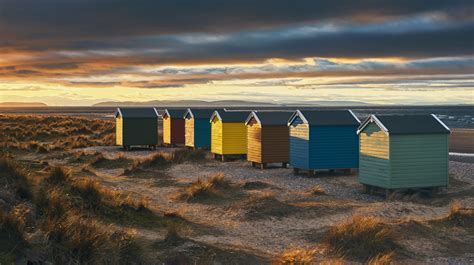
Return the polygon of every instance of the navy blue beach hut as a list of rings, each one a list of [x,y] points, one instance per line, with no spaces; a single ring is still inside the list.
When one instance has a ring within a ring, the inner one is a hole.
[[[211,143],[211,125],[209,121],[215,109],[192,109],[188,108],[184,115],[185,123],[185,146],[190,147],[196,149],[210,149]]]
[[[289,163],[294,169],[294,173],[298,174],[300,169],[307,170],[310,175],[314,175],[315,170],[331,170],[342,169],[349,170],[358,168],[359,141],[358,140],[357,129],[360,124],[359,119],[349,110],[297,110],[291,117],[288,123],[290,139],[289,144]]]

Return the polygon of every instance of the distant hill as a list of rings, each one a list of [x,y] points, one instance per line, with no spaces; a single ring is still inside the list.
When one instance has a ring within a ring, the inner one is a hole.
[[[188,107],[192,107],[223,106],[221,107],[228,106],[279,106],[276,104],[261,102],[242,101],[236,100],[207,101],[195,100],[169,101],[171,100],[153,100],[155,101],[139,102],[128,101],[120,102],[111,101],[107,102],[103,102],[95,104],[92,106],[101,107],[107,107],[130,106],[147,106],[170,107],[180,107],[184,106]]]
[[[194,100],[170,101],[172,100],[153,100],[155,101],[139,102],[128,101],[120,102],[111,101],[107,102],[103,102],[95,104],[92,106],[101,107],[108,107],[131,106],[144,106],[167,107],[220,107],[263,106],[261,107],[268,106],[268,107],[275,106],[364,106],[371,105],[363,102],[353,101],[323,101],[301,102],[291,102],[283,104],[260,102],[233,100],[208,101]]]
[[[0,102],[0,107],[47,107],[48,105],[44,103],[38,102]]]

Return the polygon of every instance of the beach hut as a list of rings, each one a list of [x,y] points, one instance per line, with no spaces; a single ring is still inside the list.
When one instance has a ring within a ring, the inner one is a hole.
[[[153,149],[158,145],[158,111],[154,108],[118,108],[115,115],[116,123],[116,144],[123,147],[127,150],[129,150],[131,146],[147,146]]]
[[[211,143],[211,125],[209,120],[213,113],[215,109],[192,109],[188,108],[184,115],[185,123],[185,146],[197,149],[210,149]]]
[[[162,116],[163,120],[163,143],[167,145],[179,145],[185,143],[185,122],[183,116],[186,110],[184,109],[165,109],[165,110]]]
[[[446,187],[448,184],[449,140],[450,129],[433,114],[431,115],[371,115],[362,123],[357,132],[360,140],[359,177],[359,182],[371,190],[375,187],[385,189],[387,195],[394,189],[427,188],[434,190],[438,187]]]
[[[215,110],[210,119],[211,127],[211,151],[215,156],[216,159],[219,155],[223,161],[225,161],[227,156],[245,156],[247,152],[247,130],[245,122],[250,112],[246,111],[229,111]]]
[[[253,111],[246,120],[247,130],[247,160],[252,162],[252,166],[259,164],[262,169],[266,168],[268,163],[282,163],[282,167],[286,167],[289,160],[289,129],[287,125],[288,120],[293,112],[274,111],[270,112],[257,112]]]
[[[308,170],[310,175],[314,175],[315,170],[331,170],[342,169],[349,170],[358,168],[358,137],[356,133],[358,127],[360,123],[357,117],[349,110],[297,110],[292,116],[288,123],[290,131],[289,149],[290,164],[294,169],[294,173],[297,175],[300,169]]]

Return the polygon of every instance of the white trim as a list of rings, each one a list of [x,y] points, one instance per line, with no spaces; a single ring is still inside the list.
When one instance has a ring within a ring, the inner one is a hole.
[[[245,122],[245,126],[246,124],[247,126],[250,121],[253,116],[260,125],[261,125],[261,122],[259,118],[258,119],[257,111],[252,111],[247,118]]]
[[[161,117],[160,116],[158,111],[155,107],[153,108],[157,117]]]
[[[443,122],[434,114],[431,114],[431,116],[433,116],[444,128],[450,132],[451,132],[450,128]]]
[[[369,123],[373,122],[372,115],[371,115],[367,117],[364,121],[358,128],[356,132],[357,135],[359,135],[365,128]]]
[[[291,117],[287,125],[288,126],[289,126],[293,123],[294,119],[298,116],[305,124],[309,124],[309,123],[305,117],[300,110],[296,110],[294,114]]]
[[[213,122],[211,121],[215,118],[213,117],[217,117],[221,122],[223,122],[221,117],[218,111],[216,109],[211,116],[210,121],[211,124]]]
[[[115,113],[115,118],[117,118],[117,114],[120,114],[120,117],[123,118],[123,115],[120,108],[117,108],[116,115]]]
[[[163,115],[163,118],[165,118],[165,115],[169,117],[170,119],[171,117],[171,116],[169,112],[168,113],[168,109],[165,109],[165,111]]]
[[[189,108],[188,107],[183,117],[183,119],[187,119],[185,118],[189,115],[187,114],[190,114],[191,118],[194,118],[194,116],[191,109]]]
[[[369,123],[375,122],[377,126],[383,130],[386,134],[387,135],[389,135],[389,131],[388,130],[383,124],[376,116],[377,115],[371,114],[369,119],[368,117],[365,122],[361,125],[357,131],[357,135],[358,135],[367,127]]]
[[[350,110],[348,110],[352,115],[358,122],[360,125],[361,122],[357,117],[352,111],[353,110],[348,109]]]
[[[387,135],[389,135],[389,131],[388,130],[383,124],[376,116],[377,115],[371,115],[371,117],[375,120],[376,124],[384,130]]]

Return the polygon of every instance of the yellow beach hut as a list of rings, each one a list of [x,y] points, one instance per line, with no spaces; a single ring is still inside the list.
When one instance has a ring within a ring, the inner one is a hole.
[[[247,153],[247,130],[245,122],[250,113],[249,111],[215,111],[210,118],[211,126],[211,151],[217,159],[219,156],[224,162],[227,157],[234,156],[245,157]]]

